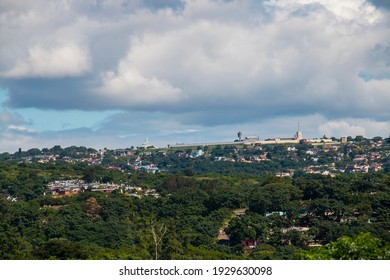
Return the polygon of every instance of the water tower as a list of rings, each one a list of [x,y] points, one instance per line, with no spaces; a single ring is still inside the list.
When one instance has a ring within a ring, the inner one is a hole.
[[[242,134],[241,130],[240,133],[239,131],[237,135],[240,142],[242,139],[243,132]]]

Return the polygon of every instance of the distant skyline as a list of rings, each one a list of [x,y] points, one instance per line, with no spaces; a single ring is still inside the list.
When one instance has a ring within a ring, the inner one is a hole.
[[[15,152],[19,147],[23,149],[78,145],[96,148],[123,148],[141,145],[146,137],[151,143],[162,147],[179,142],[206,142],[234,140],[238,131],[263,138],[292,137],[296,131],[298,122],[305,138],[353,136],[360,135],[371,138],[376,136],[389,137],[390,131],[390,0],[169,0],[163,1],[145,0],[57,1],[37,0],[33,1],[1,0],[0,5],[0,142],[0,152]]]

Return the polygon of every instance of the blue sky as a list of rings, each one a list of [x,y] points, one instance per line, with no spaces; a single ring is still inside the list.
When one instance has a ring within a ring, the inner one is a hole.
[[[44,110],[32,107],[33,108],[24,108],[12,109],[8,108],[9,111],[16,112],[20,115],[22,119],[26,120],[29,129],[39,132],[43,132],[48,130],[53,131],[58,131],[66,129],[75,129],[81,127],[87,127],[94,128],[98,127],[100,122],[101,122],[109,116],[118,112],[114,110],[102,111],[95,111],[69,110],[60,110],[48,109]],[[8,92],[2,89],[0,91],[0,101],[1,105],[0,110],[7,110],[7,106],[2,105],[8,100]]]
[[[151,0],[43,1],[2,0],[0,6],[0,152],[49,147],[59,144],[63,146],[80,145],[97,148],[121,148],[140,145],[147,136],[152,143],[164,147],[175,142],[197,142],[234,140],[238,131],[243,131],[245,135],[257,135],[261,138],[293,136],[299,121],[305,137],[364,135],[389,137],[390,131],[390,1],[378,0],[270,0],[266,1],[246,0],[177,0],[157,1]]]

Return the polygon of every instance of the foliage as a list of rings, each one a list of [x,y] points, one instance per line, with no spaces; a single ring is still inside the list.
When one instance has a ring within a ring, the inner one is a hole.
[[[362,233],[352,237],[346,236],[341,237],[336,241],[332,242],[324,247],[309,251],[304,251],[298,254],[299,258],[305,259],[328,260],[332,259],[337,260],[388,260],[390,257],[390,246],[384,243],[381,239],[372,237],[371,233]]]
[[[14,154],[3,154],[0,163],[0,259],[155,259],[157,254],[160,259],[389,259],[390,229],[390,175],[384,172],[363,174],[342,174],[335,177],[302,173],[290,178],[282,178],[271,175],[295,165],[301,166],[308,150],[314,148],[306,144],[301,144],[296,148],[301,157],[287,159],[290,154],[284,146],[259,148],[251,147],[239,150],[234,146],[219,147],[204,149],[208,153],[224,156],[249,158],[252,154],[263,155],[267,152],[273,160],[251,164],[240,162],[216,161],[207,156],[200,158],[179,158],[172,153],[165,156],[153,151],[150,157],[139,152],[138,156],[165,166],[171,165],[170,172],[154,174],[129,170],[128,158],[117,158],[115,152],[110,152],[103,164],[96,165],[83,162],[66,162],[66,157],[77,158],[87,154],[96,154],[97,151],[81,147],[62,148],[58,146],[40,151],[35,149]],[[48,182],[82,178],[88,182],[107,182],[142,188],[143,192],[154,189],[159,196],[143,195],[139,198],[133,197],[119,189],[111,193],[103,193],[87,190],[76,195],[55,197],[49,193]],[[47,153],[58,154],[62,161],[42,163],[36,161],[22,162],[24,157],[38,157]],[[244,241],[257,241],[257,247],[249,249],[242,245]],[[222,229],[231,239],[217,241]],[[310,244],[323,245],[316,249],[307,249]],[[246,210],[244,215],[233,214],[238,209]],[[121,170],[110,168],[111,164],[122,166]],[[153,229],[151,221],[157,226]]]

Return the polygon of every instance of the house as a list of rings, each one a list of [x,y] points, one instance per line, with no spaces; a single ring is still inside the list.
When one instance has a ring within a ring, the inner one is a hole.
[[[366,155],[356,155],[354,159],[353,160],[354,163],[359,164],[363,164],[367,162]]]
[[[348,217],[344,217],[340,219],[340,223],[345,223],[355,221],[359,219],[355,216],[350,216]]]
[[[313,150],[307,150],[306,153],[308,155],[316,155],[316,152]]]
[[[239,156],[237,160],[237,162],[248,163],[253,163],[249,160],[248,160],[243,156]]]
[[[347,172],[356,173],[368,173],[369,167],[369,165],[364,165],[366,164],[361,165],[357,164],[349,164],[346,166],[346,170]]]
[[[292,174],[288,172],[279,172],[281,173],[276,173],[275,176],[278,177],[292,177]]]
[[[293,227],[295,226],[287,228],[283,228],[282,227],[281,232],[284,234],[290,231],[297,231],[301,233],[304,233],[310,230],[310,228],[308,227]]]
[[[258,162],[262,160],[259,155],[253,155],[249,158],[253,161]]]
[[[135,197],[140,199],[141,197],[142,199],[141,195],[133,193],[128,194],[129,197]]]
[[[267,218],[268,216],[273,215],[285,216],[288,214],[285,212],[280,211],[276,211],[274,212],[268,212],[264,214]]]
[[[139,169],[145,171],[149,173],[155,173],[159,171],[159,169],[156,165],[152,164],[148,165],[145,165],[140,167]]]
[[[245,249],[255,249],[260,242],[257,240],[244,240],[240,243],[244,246]]]
[[[18,200],[18,198],[17,197],[5,194],[0,194],[0,199],[5,199],[12,202],[17,202]]]
[[[192,151],[191,156],[192,158],[196,158],[201,156],[205,153],[201,150],[197,150],[193,152]]]
[[[382,165],[377,163],[375,163],[371,165],[370,168],[371,170],[375,172],[383,170],[382,169]]]
[[[241,209],[237,209],[232,212],[237,216],[244,215],[247,209],[248,208],[245,208]]]

